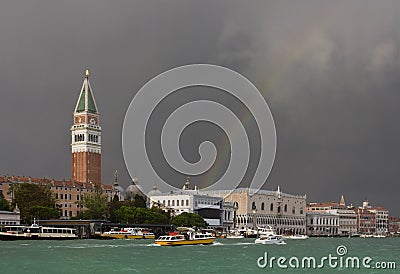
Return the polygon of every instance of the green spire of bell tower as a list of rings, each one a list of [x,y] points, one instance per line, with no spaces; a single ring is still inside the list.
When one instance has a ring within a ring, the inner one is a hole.
[[[91,87],[88,77],[89,79],[89,72],[90,71],[86,70],[86,74],[83,83],[79,97],[75,110],[75,113],[84,112],[94,113],[96,114],[98,113],[96,103],[93,96]]]

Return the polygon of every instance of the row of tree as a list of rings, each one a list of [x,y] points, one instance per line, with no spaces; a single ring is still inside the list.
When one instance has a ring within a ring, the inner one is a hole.
[[[146,208],[146,202],[142,195],[136,195],[132,201],[119,201],[117,196],[110,202],[105,194],[99,189],[94,192],[83,196],[79,204],[86,208],[73,219],[96,219],[107,220],[118,223],[137,224],[171,224],[177,226],[193,226],[204,227],[208,225],[200,215],[191,213],[183,213],[177,216],[171,218],[170,213],[156,207],[150,208]],[[21,215],[21,219],[23,223],[30,223],[33,218],[42,219],[57,219],[61,217],[61,208],[57,205],[57,201],[48,186],[25,183],[17,185],[12,188],[14,198],[11,206],[5,199],[0,191],[0,210],[10,210],[14,208],[18,205]]]

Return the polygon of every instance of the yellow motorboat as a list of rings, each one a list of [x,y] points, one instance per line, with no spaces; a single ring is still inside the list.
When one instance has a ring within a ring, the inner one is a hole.
[[[169,235],[161,236],[155,240],[155,244],[163,246],[169,246],[190,245],[197,245],[199,244],[206,245],[214,243],[215,237],[211,233],[205,232],[200,232],[190,228],[177,228],[181,233],[172,233]]]
[[[121,230],[117,230],[111,229],[113,230],[101,234],[101,238],[108,239],[155,239],[155,235],[152,233],[148,231],[139,229],[140,228],[126,228]]]

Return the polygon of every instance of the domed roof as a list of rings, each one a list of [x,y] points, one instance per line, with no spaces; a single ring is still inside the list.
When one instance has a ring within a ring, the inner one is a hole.
[[[118,190],[122,196],[123,194],[124,196],[125,191],[122,186],[118,186],[120,185],[116,186],[116,190]]]
[[[158,189],[156,185],[154,185],[152,190],[148,193],[148,196],[151,196],[162,195],[162,192],[159,190]]]
[[[128,186],[126,190],[125,191],[125,197],[127,200],[131,200],[134,199],[135,195],[137,195],[144,196],[142,192],[138,186],[132,180],[132,184]]]

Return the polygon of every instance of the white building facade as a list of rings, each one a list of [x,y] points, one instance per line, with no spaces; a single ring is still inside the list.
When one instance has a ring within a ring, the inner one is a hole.
[[[223,227],[223,221],[222,219],[225,213],[222,208],[223,202],[220,197],[214,197],[206,195],[203,195],[196,191],[188,190],[181,190],[183,191],[168,193],[170,194],[163,194],[153,195],[149,197],[150,201],[150,207],[157,206],[166,210],[170,211],[172,215],[176,216],[184,212],[192,213],[196,213],[203,217],[204,220],[208,223],[210,227]]]
[[[339,214],[336,214],[324,212],[307,212],[307,235],[312,236],[334,236],[339,235]]]
[[[276,229],[277,233],[284,234],[306,234],[306,195],[293,195],[280,192],[279,186],[277,191],[260,190],[256,191],[248,188],[240,188],[233,191],[224,190],[210,191],[202,191],[211,196],[217,196],[223,198],[225,202],[233,203],[234,207],[234,227],[239,229],[244,228],[255,228],[270,225]]]

